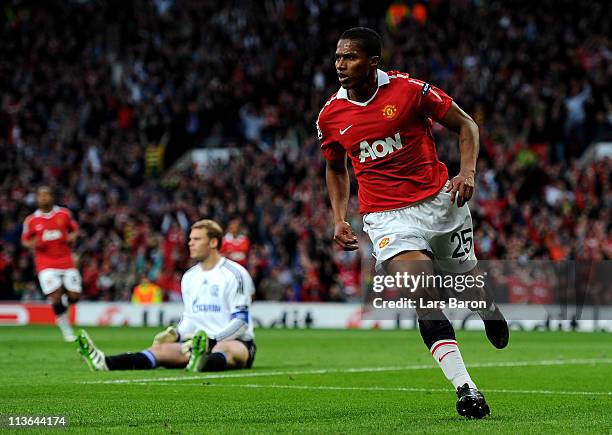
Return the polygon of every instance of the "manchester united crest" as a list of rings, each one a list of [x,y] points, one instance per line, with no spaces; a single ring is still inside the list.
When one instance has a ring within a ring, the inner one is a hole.
[[[386,119],[390,120],[394,119],[397,115],[397,109],[395,105],[393,105],[389,104],[384,107],[382,111],[383,115]]]
[[[390,238],[388,237],[384,237],[379,243],[379,248],[382,249],[386,247],[389,243],[390,242]]]

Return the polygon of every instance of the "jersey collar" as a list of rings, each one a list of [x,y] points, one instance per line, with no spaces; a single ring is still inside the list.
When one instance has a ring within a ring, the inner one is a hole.
[[[198,263],[199,269],[204,272],[210,272],[218,268],[223,264],[225,263],[226,259],[224,256],[220,256],[220,258],[218,262],[210,269],[207,270],[203,269],[201,262]]]
[[[35,216],[40,217],[49,217],[55,213],[59,210],[59,207],[56,205],[54,205],[51,210],[52,211],[46,212],[46,213],[39,209],[36,210],[34,214]]]
[[[378,90],[381,86],[386,85],[390,83],[389,77],[387,73],[377,68],[377,80],[378,88],[370,99],[364,102],[358,102],[348,99],[348,92],[345,88],[341,87],[337,93],[336,98],[339,99],[344,99],[354,104],[361,106],[365,106],[371,102],[377,94]]]

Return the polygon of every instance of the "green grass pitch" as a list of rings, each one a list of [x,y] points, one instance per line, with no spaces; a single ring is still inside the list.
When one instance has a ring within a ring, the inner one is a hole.
[[[29,327],[0,328],[0,365],[2,372],[0,387],[0,415],[68,415],[70,432],[227,433],[295,432],[324,434],[331,433],[513,433],[612,433],[612,339],[604,333],[512,332],[509,348],[499,351],[490,346],[483,332],[457,332],[460,347],[471,374],[491,406],[492,416],[480,421],[464,420],[455,413],[455,394],[423,344],[417,331],[256,330],[258,350],[254,369],[216,374],[190,374],[180,370],[91,373],[71,344],[62,342],[56,327]],[[98,346],[108,354],[147,348],[157,328],[89,328],[88,331]]]

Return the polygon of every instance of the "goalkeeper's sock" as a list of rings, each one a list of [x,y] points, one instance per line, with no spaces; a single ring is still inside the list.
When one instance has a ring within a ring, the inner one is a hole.
[[[155,357],[150,351],[146,350],[138,353],[127,353],[110,356],[106,356],[105,360],[109,370],[144,370],[156,368],[157,362]]]
[[[447,379],[452,383],[455,389],[467,383],[470,388],[476,388],[475,384],[472,380],[468,373],[464,363],[455,338],[454,330],[448,319],[438,320],[431,320],[423,319],[419,321],[419,328],[425,344],[428,348],[439,365]],[[437,312],[437,316],[444,315]]]
[[[209,354],[206,362],[202,371],[222,371],[227,370],[228,366],[226,357],[224,353],[220,352],[216,352]]]

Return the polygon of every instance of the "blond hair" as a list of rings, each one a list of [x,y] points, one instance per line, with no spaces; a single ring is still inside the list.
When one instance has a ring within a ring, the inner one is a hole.
[[[223,237],[223,230],[221,226],[216,222],[212,220],[208,219],[203,219],[196,222],[191,226],[191,230],[202,229],[206,231],[207,235],[211,240],[216,239],[218,242],[217,247],[220,251]]]

